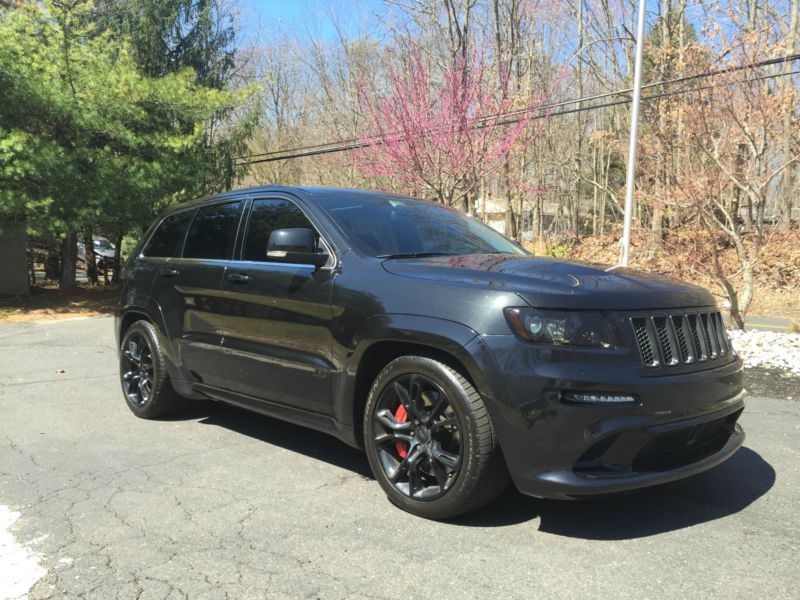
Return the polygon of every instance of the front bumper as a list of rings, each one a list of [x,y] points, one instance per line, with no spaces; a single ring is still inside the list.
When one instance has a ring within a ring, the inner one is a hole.
[[[596,468],[581,468],[579,464],[570,469],[540,472],[529,481],[529,494],[536,495],[543,493],[548,497],[569,498],[587,495],[622,492],[674,481],[700,473],[717,465],[731,457],[743,445],[745,433],[735,421],[730,424],[730,430],[722,433],[715,439],[692,452],[688,449],[673,455],[666,453],[659,458],[666,461],[664,466],[638,467],[634,464],[601,464]],[[740,409],[728,415],[713,415],[691,424],[680,421],[668,424],[678,437],[682,437],[684,433],[720,419],[739,417]],[[644,438],[642,449],[646,449],[660,434],[642,435],[645,431],[634,431],[635,436]]]
[[[553,348],[523,343],[513,336],[485,336],[472,341],[470,351],[485,374],[489,408],[511,476],[522,493],[538,497],[561,498],[620,492],[669,482],[702,472],[726,460],[743,444],[744,433],[736,422],[744,407],[741,361],[737,358],[713,369],[674,375],[648,376],[632,365],[631,356],[624,351]],[[563,398],[564,391],[633,395],[637,403],[597,405],[568,403]]]

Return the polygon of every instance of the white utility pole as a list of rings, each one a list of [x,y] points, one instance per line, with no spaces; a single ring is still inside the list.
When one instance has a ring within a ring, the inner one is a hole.
[[[637,31],[636,36],[635,59],[632,106],[630,134],[626,178],[626,193],[624,209],[624,224],[620,265],[624,267],[628,265],[630,249],[633,203],[634,181],[636,162],[637,136],[641,88],[642,57],[643,53],[646,0],[639,0]]]

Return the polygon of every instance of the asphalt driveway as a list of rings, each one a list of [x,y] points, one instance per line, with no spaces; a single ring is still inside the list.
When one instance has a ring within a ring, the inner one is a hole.
[[[747,445],[726,464],[687,481],[614,499],[568,503],[527,499],[510,490],[498,503],[449,524],[417,519],[392,507],[370,475],[365,456],[330,437],[236,409],[204,402],[179,419],[151,423],[133,418],[119,392],[111,319],[98,318],[50,323],[0,325],[0,503],[22,513],[11,531],[17,541],[39,554],[47,573],[32,589],[29,597],[154,598],[329,598],[734,597],[797,597],[800,551],[800,402],[763,397],[751,398],[741,421],[748,433]]]

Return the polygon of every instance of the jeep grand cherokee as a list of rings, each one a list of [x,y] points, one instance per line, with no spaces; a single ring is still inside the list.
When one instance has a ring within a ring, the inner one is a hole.
[[[446,518],[477,508],[495,499],[511,479],[523,493],[538,497],[565,498],[624,491],[683,478],[722,463],[740,447],[745,436],[736,422],[743,409],[742,364],[731,345],[712,296],[702,288],[634,270],[537,258],[477,220],[440,204],[369,191],[272,186],[231,192],[168,209],[149,230],[124,267],[116,329],[120,352],[120,375],[126,403],[138,417],[155,418],[177,409],[188,399],[214,399],[323,431],[366,451],[373,473],[391,501],[408,511],[429,518]]]

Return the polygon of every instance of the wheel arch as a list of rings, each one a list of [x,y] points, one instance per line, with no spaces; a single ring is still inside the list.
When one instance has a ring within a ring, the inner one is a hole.
[[[424,356],[442,362],[464,376],[484,397],[491,395],[480,368],[466,346],[478,336],[475,331],[462,324],[442,319],[409,315],[381,315],[366,323],[346,361],[339,387],[334,396],[334,411],[341,423],[352,427],[354,439],[350,441],[359,447],[363,447],[363,436],[361,426],[368,393],[377,375],[389,362],[401,356],[410,355]]]
[[[138,320],[144,320],[154,325],[160,337],[162,343],[172,344],[166,328],[165,323],[164,316],[160,306],[153,298],[142,298],[140,302],[136,302],[128,304],[120,308],[117,328],[118,340],[120,343],[127,330],[132,324]]]
[[[152,308],[148,310],[139,306],[128,306],[120,312],[117,330],[118,338],[117,343],[119,352],[121,344],[127,331],[133,323],[143,320],[153,325],[161,348],[164,354],[167,371],[174,389],[185,398],[202,398],[192,389],[191,381],[185,374],[181,367],[177,348],[166,332],[163,326],[163,315],[158,305],[151,300],[150,304]]]
[[[121,342],[124,338],[127,331],[133,323],[139,320],[144,320],[153,324],[152,318],[148,315],[144,309],[135,308],[131,308],[122,313],[119,323],[118,334],[118,341]]]

